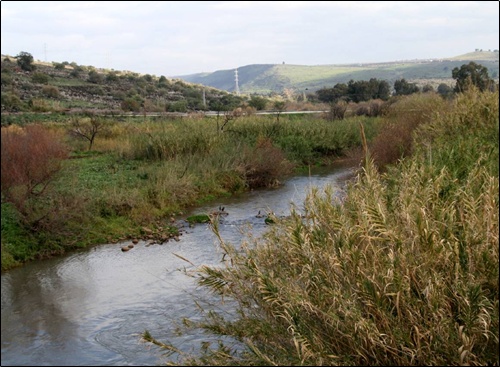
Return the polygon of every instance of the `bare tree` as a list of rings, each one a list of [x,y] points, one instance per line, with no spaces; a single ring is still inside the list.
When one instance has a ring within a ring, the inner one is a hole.
[[[224,121],[221,127],[220,128],[219,132],[223,132],[225,127],[229,122],[237,119],[237,118],[242,116],[243,114],[242,108],[239,107],[231,111],[226,111],[224,114]]]
[[[275,122],[279,123],[279,118],[282,112],[285,111],[286,107],[286,102],[284,101],[276,101],[273,103],[273,107],[277,114],[276,113],[277,121]]]
[[[89,142],[88,152],[91,150],[96,136],[99,132],[103,130],[104,126],[102,119],[101,119],[94,115],[90,115],[89,119],[82,120],[77,118],[73,118],[71,132],[74,136],[90,141]]]

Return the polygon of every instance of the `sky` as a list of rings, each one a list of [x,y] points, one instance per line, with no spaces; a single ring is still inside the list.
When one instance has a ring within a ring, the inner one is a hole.
[[[404,60],[448,58],[471,52],[477,49],[490,50],[499,49],[499,1],[491,1],[118,1],[1,1],[1,55],[17,56],[20,52],[29,52],[36,60],[52,62],[74,62],[81,65],[169,77],[232,69],[253,64],[276,64],[317,65],[380,62]]]

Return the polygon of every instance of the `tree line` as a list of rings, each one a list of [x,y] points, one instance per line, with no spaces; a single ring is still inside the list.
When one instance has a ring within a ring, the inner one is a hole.
[[[329,103],[337,103],[343,101],[356,103],[376,99],[387,100],[392,96],[397,96],[408,95],[421,92],[428,92],[435,91],[433,86],[427,84],[421,88],[415,83],[409,82],[403,78],[399,79],[394,82],[392,87],[386,80],[379,80],[372,77],[369,81],[361,80],[357,81],[351,80],[347,83],[337,83],[332,88],[325,87],[320,89],[315,92],[317,98],[320,102]],[[473,85],[482,91],[498,89],[498,85],[491,79],[485,66],[472,62],[452,69],[452,77],[456,82],[454,88],[444,83],[439,84],[436,92],[444,97],[448,97],[456,93],[463,92]]]

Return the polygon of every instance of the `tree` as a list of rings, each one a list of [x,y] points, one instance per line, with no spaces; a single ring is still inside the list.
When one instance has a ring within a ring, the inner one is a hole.
[[[338,83],[332,88],[328,88],[324,87],[320,89],[315,92],[318,100],[325,103],[335,103],[339,101],[339,100],[343,100],[348,99],[349,90],[347,84],[343,83]]]
[[[408,95],[419,92],[419,87],[414,83],[410,83],[408,82],[403,78],[394,82],[394,95]]]
[[[488,70],[485,66],[476,63],[471,61],[467,64],[462,65],[460,68],[456,67],[452,70],[452,76],[456,81],[454,91],[458,93],[464,92],[472,86],[476,86],[479,90],[484,91],[489,90],[494,83],[494,81],[489,77]]]
[[[266,106],[267,102],[267,99],[263,97],[254,95],[252,95],[249,102],[248,103],[249,106],[253,107],[257,110],[264,110]]]
[[[100,84],[103,80],[104,79],[103,76],[96,71],[95,70],[91,70],[88,75],[88,82],[95,84]]]
[[[273,103],[273,107],[274,109],[277,113],[277,123],[279,123],[279,118],[281,113],[286,110],[286,105],[285,101],[276,101]]]
[[[384,80],[380,80],[379,82],[378,80],[378,85],[377,92],[375,96],[372,96],[372,99],[380,99],[384,101],[387,101],[390,97],[391,88],[389,83],[388,82]]]
[[[15,58],[17,59],[17,63],[22,70],[27,71],[32,71],[36,68],[34,64],[33,65],[34,60],[33,56],[30,53],[22,51]]]
[[[440,95],[444,98],[448,98],[452,96],[453,92],[453,89],[448,85],[444,83],[442,83],[438,85],[437,92]]]
[[[235,96],[231,94],[226,94],[222,96],[217,96],[217,97],[209,101],[209,108],[213,111],[217,112],[216,119],[217,127],[217,131],[220,132],[221,130],[219,126],[219,120],[221,112],[224,112],[225,115],[237,108],[241,102],[241,98]]]
[[[91,151],[96,136],[98,132],[102,131],[104,127],[102,120],[95,116],[90,113],[89,120],[83,121],[77,118],[73,119],[72,124],[71,133],[75,136],[89,141],[88,151]]]

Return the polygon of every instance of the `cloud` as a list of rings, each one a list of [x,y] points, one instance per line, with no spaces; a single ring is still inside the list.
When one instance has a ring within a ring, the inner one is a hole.
[[[73,61],[83,65],[121,69],[166,76],[218,70],[258,63],[333,64],[359,62],[392,61],[398,59],[449,57],[472,51],[476,48],[498,48],[499,9],[498,2],[471,1],[457,2],[431,1],[256,1],[130,1],[124,2],[102,1],[31,1],[27,2],[5,1],[1,3],[2,54],[15,55],[21,51],[31,52],[35,58],[53,61]]]

